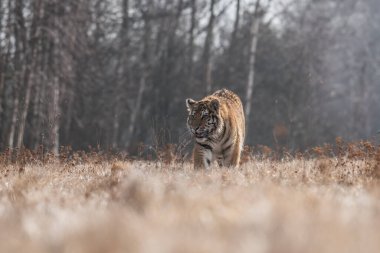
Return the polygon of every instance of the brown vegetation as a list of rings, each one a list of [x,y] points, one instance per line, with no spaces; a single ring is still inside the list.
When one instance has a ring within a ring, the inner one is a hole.
[[[170,161],[172,154],[156,161],[129,161],[122,157],[96,153],[75,153],[69,150],[58,158],[45,154],[20,152],[16,162],[12,162],[9,153],[3,153],[0,158],[0,252],[256,252],[379,252],[380,244],[378,237],[380,230],[380,148],[366,142],[351,145],[337,139],[337,145],[314,148],[309,154],[285,155],[278,159],[266,146],[253,150],[246,147],[240,168],[235,170],[215,167],[207,171],[194,171],[188,162]]]

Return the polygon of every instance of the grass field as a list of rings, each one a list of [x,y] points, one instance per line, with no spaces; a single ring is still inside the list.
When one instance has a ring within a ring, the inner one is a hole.
[[[380,252],[380,206],[379,157],[363,154],[356,156],[353,150],[351,156],[346,154],[338,157],[319,156],[315,158],[293,157],[278,160],[262,157],[249,158],[239,169],[214,168],[208,171],[194,171],[189,163],[110,160],[95,159],[68,161],[53,160],[18,163],[0,162],[0,252],[190,252],[369,252]]]

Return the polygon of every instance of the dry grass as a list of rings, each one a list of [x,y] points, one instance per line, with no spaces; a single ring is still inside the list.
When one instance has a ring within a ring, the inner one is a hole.
[[[350,158],[345,151],[335,157],[328,157],[322,149],[317,158],[294,157],[276,161],[269,158],[245,158],[246,163],[236,170],[216,167],[209,171],[193,171],[188,163],[153,162],[72,158],[74,162],[49,160],[44,162],[39,160],[11,163],[4,160],[0,163],[0,252],[203,252],[380,252],[380,188],[379,177],[380,151],[374,149],[371,156],[366,153]]]

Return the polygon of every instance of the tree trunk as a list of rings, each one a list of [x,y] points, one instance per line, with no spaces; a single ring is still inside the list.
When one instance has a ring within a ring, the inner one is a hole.
[[[60,118],[59,97],[59,81],[58,77],[53,77],[53,82],[51,87],[52,97],[52,104],[50,109],[49,107],[49,121],[51,122],[50,131],[50,137],[51,151],[54,155],[58,155],[59,151],[59,126]]]
[[[49,149],[54,155],[58,155],[59,151],[59,138],[60,116],[59,100],[60,92],[60,83],[61,81],[58,76],[59,72],[63,68],[62,63],[62,59],[60,59],[58,34],[59,30],[59,19],[57,15],[50,17],[50,21],[49,26],[51,30],[52,35],[49,39],[48,55],[47,78],[48,85],[50,98],[48,110],[49,132]],[[59,7],[59,2],[54,2],[54,4],[50,6],[52,9],[53,13],[58,13]]]
[[[2,118],[3,114],[3,97],[4,91],[3,93],[4,88],[5,80],[4,74],[6,70],[6,64],[8,63],[6,57],[3,52],[1,46],[0,47],[0,132],[2,132],[3,124]],[[2,137],[0,133],[0,149],[1,147],[1,141]]]
[[[3,95],[4,83],[5,79],[4,76],[5,70],[4,72],[5,66],[4,68],[5,64],[4,62],[5,60],[0,46],[0,132],[2,128],[2,124],[1,120],[3,111],[2,103]],[[1,140],[1,136],[0,134],[0,138]]]
[[[140,113],[141,109],[143,96],[146,88],[147,82],[148,72],[150,69],[151,59],[150,54],[150,36],[151,30],[150,12],[143,14],[144,18],[144,40],[143,38],[144,43],[142,53],[142,64],[141,71],[142,71],[139,84],[139,87],[136,100],[135,105],[130,115],[128,130],[128,138],[126,144],[127,147],[130,147],[133,137],[135,130],[135,126],[137,122],[137,117]]]
[[[49,36],[51,29],[40,29],[40,41],[38,47],[39,52],[36,57],[38,64],[35,75],[35,83],[38,84],[33,87],[34,96],[33,99],[32,130],[32,143],[31,145],[35,151],[42,146],[49,145],[47,139],[49,126],[45,126],[48,119],[47,113],[49,106],[49,96],[50,98],[48,83],[49,85],[49,74],[51,65],[50,54],[50,43]],[[47,2],[42,0],[41,13],[41,24],[47,27],[51,25],[49,23],[51,13],[47,6]]]
[[[24,80],[25,94],[23,100],[24,104],[20,115],[18,131],[17,138],[17,147],[18,149],[22,148],[25,129],[26,120],[30,102],[32,86],[34,81],[34,73],[36,69],[35,65],[36,61],[36,57],[35,53],[36,49],[38,30],[37,25],[38,27],[38,21],[40,17],[41,1],[38,1],[34,6],[34,15],[30,35],[30,43],[24,43],[28,48],[25,49],[25,55],[26,67],[24,75]],[[33,69],[33,71],[30,70]]]
[[[196,24],[196,0],[191,0],[191,18],[190,23],[189,40],[188,45],[189,49],[188,54],[188,73],[189,77],[188,79],[189,81],[188,86],[189,86],[193,85],[194,75],[194,63],[193,59],[194,55],[194,35]]]
[[[4,102],[6,99],[4,92],[7,87],[5,81],[5,74],[7,70],[7,66],[11,65],[11,39],[12,27],[9,25],[3,29],[5,46],[4,52],[2,52],[1,57],[2,65],[0,69],[1,74],[0,81],[0,137],[0,141],[3,143],[0,143],[0,148],[7,145],[9,141],[4,139],[8,137],[6,132],[6,128],[8,121],[5,114],[7,108],[3,107],[5,105]],[[7,18],[5,22],[8,24],[12,24],[12,17],[11,6],[12,0],[9,0],[7,4],[8,12]]]
[[[205,41],[204,46],[203,60],[204,70],[204,83],[206,86],[206,94],[210,93],[212,89],[212,69],[211,52],[213,41],[213,34],[215,15],[214,11],[215,3],[216,0],[211,0],[209,12],[210,12],[210,15],[207,28],[207,32]]]
[[[368,105],[369,99],[369,94],[367,82],[367,75],[368,77],[367,70],[368,66],[365,60],[361,65],[362,65],[359,70],[358,77],[357,88],[353,89],[354,97],[353,101],[354,101],[353,125],[353,129],[355,130],[356,134],[356,138],[360,139],[361,138],[370,138],[370,130],[369,109]]]
[[[23,106],[20,115],[18,127],[17,140],[16,146],[18,150],[22,147],[23,143],[24,134],[26,121],[29,105],[31,94],[31,90],[32,82],[33,78],[30,78],[30,75],[32,75],[29,70],[26,70],[24,80],[26,83],[25,97],[23,99]]]
[[[0,44],[0,132],[1,130],[1,125],[2,107],[2,98],[4,83],[4,78],[5,68],[4,70],[5,63],[4,65],[5,56],[3,52],[3,48]],[[0,34],[4,34],[3,31],[3,27],[2,18],[4,14],[4,11],[2,7],[3,6],[3,2],[0,0]],[[1,146],[1,134],[0,136],[0,148]],[[5,34],[7,34],[6,31]],[[6,39],[5,41],[7,41]]]
[[[13,149],[14,147],[15,129],[16,130],[17,117],[19,109],[19,103],[18,92],[19,94],[17,87],[14,93],[13,104],[13,106],[11,120],[11,124],[8,136],[8,147],[9,149]],[[15,77],[18,78],[20,77]]]
[[[246,94],[245,103],[245,107],[246,123],[248,127],[249,125],[252,101],[252,95],[254,86],[255,68],[256,54],[259,31],[259,30],[261,19],[261,15],[259,15],[260,1],[261,0],[257,0],[255,5],[255,9],[252,18],[250,31],[251,39],[249,59],[248,70],[249,70],[248,75]]]
[[[39,73],[37,77],[36,83],[39,83],[39,85],[34,86],[33,108],[32,119],[32,141],[31,145],[34,150],[35,150],[41,145],[40,138],[41,133],[41,129],[42,109],[41,102],[43,95],[41,94],[44,89],[41,74]]]
[[[236,48],[236,39],[239,28],[240,20],[240,0],[236,0],[235,19],[232,33],[231,34],[230,44],[228,50],[226,65],[227,63],[226,79],[226,83],[229,84],[231,79],[231,75],[233,74],[234,68],[235,67],[233,62],[230,62],[234,59],[233,58]]]
[[[46,55],[42,53],[40,61],[39,72],[36,81],[39,85],[34,85],[35,92],[34,96],[33,105],[33,120],[32,118],[33,132],[32,138],[33,140],[33,149],[36,150],[42,145],[45,145],[44,134],[46,132],[46,128],[43,123],[46,122],[46,96],[47,91],[46,86],[47,80],[46,75],[42,74],[45,69],[47,64],[46,59]]]
[[[141,77],[140,80],[139,88],[137,97],[136,101],[135,106],[131,113],[130,121],[128,129],[128,139],[126,144],[128,148],[129,147],[132,141],[133,136],[137,119],[138,114],[139,115],[141,108],[142,100],[146,85],[147,77],[146,70],[143,70],[144,72]]]
[[[14,8],[9,0],[9,6],[8,6],[10,13],[13,8],[14,20],[15,18],[13,26],[14,30],[14,37],[15,51],[14,55],[15,77],[15,81],[13,89],[13,105],[12,110],[11,123],[9,132],[8,137],[8,148],[13,149],[14,145],[16,130],[16,126],[18,118],[19,110],[19,103],[20,89],[23,83],[22,82],[25,70],[25,65],[23,56],[23,52],[25,48],[25,44],[24,40],[26,39],[24,34],[25,30],[25,26],[22,8],[22,3],[18,0],[16,0]]]
[[[239,28],[240,20],[240,0],[236,0],[236,4],[235,17],[234,26],[231,37],[231,43],[230,45],[234,46],[236,39],[237,33]]]
[[[116,102],[114,108],[112,136],[111,145],[113,149],[116,149],[118,145],[118,141],[120,124],[120,117],[124,103],[123,104],[124,99],[122,96],[124,92],[124,87],[128,85],[128,76],[129,72],[128,57],[128,53],[129,35],[128,37],[129,29],[129,0],[123,0],[122,2],[123,18],[122,25],[120,31],[120,46],[119,44],[120,57],[118,61],[118,64],[116,76],[118,77],[117,86],[115,90],[115,94]]]

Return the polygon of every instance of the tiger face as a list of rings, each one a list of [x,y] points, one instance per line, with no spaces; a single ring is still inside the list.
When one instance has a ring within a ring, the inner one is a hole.
[[[219,101],[215,99],[210,101],[195,101],[191,99],[186,100],[187,107],[189,114],[187,120],[187,125],[190,131],[195,137],[200,139],[207,138],[212,135],[218,129],[218,125],[220,121],[219,108]]]

